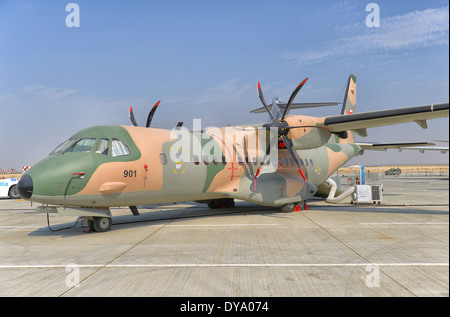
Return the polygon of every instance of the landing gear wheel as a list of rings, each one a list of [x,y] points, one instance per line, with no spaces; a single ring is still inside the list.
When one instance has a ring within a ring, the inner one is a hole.
[[[226,208],[231,208],[235,207],[235,204],[234,199],[215,199],[217,200],[213,200],[208,203],[208,207],[211,209]]]
[[[298,204],[300,208],[300,210],[306,210],[306,206],[307,204],[306,200],[302,200],[302,201],[298,203]]]
[[[8,195],[11,199],[19,199],[21,198],[19,194],[18,195],[17,187],[18,186],[14,185],[10,188]]]
[[[235,204],[234,199],[225,199],[225,207],[227,208],[231,208],[235,207]]]
[[[94,217],[93,220],[93,227],[95,231],[100,232],[105,232],[110,230],[112,225],[112,218],[108,217]]]
[[[218,209],[220,206],[220,201],[218,200],[213,200],[208,203],[208,207],[211,209]]]
[[[291,204],[286,204],[281,207],[281,211],[284,213],[290,213],[294,211],[295,205],[294,203],[289,203]]]

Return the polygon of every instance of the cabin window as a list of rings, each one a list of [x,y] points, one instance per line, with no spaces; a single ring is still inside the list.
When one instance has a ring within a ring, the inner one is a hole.
[[[288,166],[288,162],[287,158],[284,158],[284,162],[285,166]]]
[[[93,149],[96,139],[97,138],[82,138],[72,145],[66,152],[89,152]]]
[[[96,153],[106,155],[108,155],[109,151],[109,139],[102,138],[96,150]]]
[[[195,165],[199,165],[199,159],[197,155],[193,155],[193,160]]]
[[[112,155],[113,157],[130,155],[131,153],[127,145],[125,144],[121,141],[117,139],[112,139]]]
[[[167,158],[165,154],[163,153],[161,153],[160,156],[160,162],[162,165],[166,165],[167,163]]]
[[[290,161],[291,166],[294,166],[294,162],[292,158],[289,159]]]
[[[311,166],[313,166],[313,160],[311,158],[310,161]]]

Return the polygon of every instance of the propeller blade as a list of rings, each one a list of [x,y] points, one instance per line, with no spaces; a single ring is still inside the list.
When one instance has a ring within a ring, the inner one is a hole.
[[[299,84],[293,92],[290,97],[285,109],[282,118],[281,116],[281,121],[283,121],[293,101],[300,90],[306,82],[309,79],[307,78]]]
[[[301,171],[301,167],[295,155],[290,143],[289,139],[285,135],[281,135],[281,137],[292,158],[296,164],[299,170]]]
[[[256,187],[257,181],[258,176],[259,176],[262,169],[266,163],[267,162],[267,158],[269,155],[270,151],[278,140],[276,139],[278,138],[274,138],[274,140],[270,140],[262,160],[261,161],[260,159],[261,165],[257,170],[254,177],[254,191],[256,191]],[[278,152],[278,149],[277,150]]]
[[[272,115],[267,105],[263,95],[260,83],[259,81],[257,87],[257,92],[260,99],[263,105],[267,111],[269,115],[273,122],[275,119]]]
[[[131,121],[134,126],[138,126],[135,119],[132,107],[130,105],[129,113],[129,117]]]
[[[257,170],[255,174],[254,181],[254,192],[256,191],[257,179],[258,176],[260,172],[263,167],[264,166],[260,166]]]
[[[282,134],[282,139],[286,146],[286,147],[289,151],[291,156],[295,162],[298,168],[298,170],[301,176],[305,182],[305,185],[309,182],[311,185],[312,183],[308,181],[305,175],[302,170],[300,165],[296,157],[288,139],[287,136],[283,135]],[[306,187],[305,188],[306,190]]]
[[[160,101],[158,101],[152,108],[148,116],[146,126],[147,128],[150,127],[151,122],[154,114],[156,110],[160,103]]]

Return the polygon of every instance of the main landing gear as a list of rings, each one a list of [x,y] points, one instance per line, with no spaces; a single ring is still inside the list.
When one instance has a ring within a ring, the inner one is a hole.
[[[110,230],[112,225],[112,218],[110,217],[99,217],[83,216],[82,219],[82,228],[84,232],[105,232]]]
[[[211,201],[207,203],[209,208],[212,209],[227,208],[231,208],[235,207],[235,204],[234,199],[214,199],[216,200],[211,200]]]
[[[294,203],[286,204],[281,207],[281,211],[284,213],[290,213],[296,211],[304,210],[308,210],[308,206],[306,202],[306,200],[304,200],[298,203]]]

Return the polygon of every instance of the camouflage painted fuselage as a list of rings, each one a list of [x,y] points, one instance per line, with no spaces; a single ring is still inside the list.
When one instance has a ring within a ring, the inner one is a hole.
[[[296,151],[304,174],[308,181],[303,179],[286,149],[277,150],[278,160],[272,163],[276,168],[275,172],[257,174],[258,168],[263,171],[266,163],[261,163],[255,152],[239,144],[239,136],[228,142],[213,133],[188,132],[191,144],[197,142],[208,149],[197,156],[191,149],[187,158],[181,156],[186,148],[181,149],[169,130],[128,126],[96,126],[79,132],[70,139],[95,139],[91,150],[82,152],[65,152],[52,154],[32,167],[26,172],[32,183],[32,191],[29,200],[53,205],[95,207],[131,206],[184,201],[203,201],[224,198],[236,198],[263,205],[280,206],[289,203],[302,201],[312,197],[319,186],[338,168],[359,152],[359,147],[350,143],[340,143],[340,139],[321,128],[292,129],[293,145],[304,137],[306,144],[313,134],[324,134],[318,139],[328,140],[318,147],[311,144],[311,149]],[[110,150],[113,140],[121,140],[129,149],[126,155],[113,156],[112,150],[105,153],[97,151],[102,138]],[[290,116],[291,120],[309,121],[318,119],[304,116]],[[178,149],[178,159],[172,159],[174,146]]]
[[[356,107],[356,78],[352,73],[348,79],[346,91],[340,116],[330,116],[320,118],[294,115],[285,117],[284,122],[279,121],[280,130],[270,137],[266,127],[277,126],[277,122],[252,125],[248,127],[229,127],[212,129],[200,132],[194,132],[179,128],[168,130],[127,126],[97,126],[80,131],[59,147],[49,156],[32,167],[22,176],[17,188],[22,198],[51,205],[103,208],[119,206],[131,206],[186,201],[208,201],[227,198],[244,200],[267,206],[286,206],[309,199],[316,193],[317,187],[324,183],[338,168],[368,146],[355,143],[353,133],[366,137],[368,128],[410,122],[417,122],[422,128],[426,128],[426,120],[449,116],[449,103],[354,114]],[[281,145],[273,147],[271,141],[280,137],[292,143],[293,155]],[[270,141],[260,143],[256,140]],[[290,127],[287,131],[282,127]],[[299,166],[293,159],[297,159]]]

